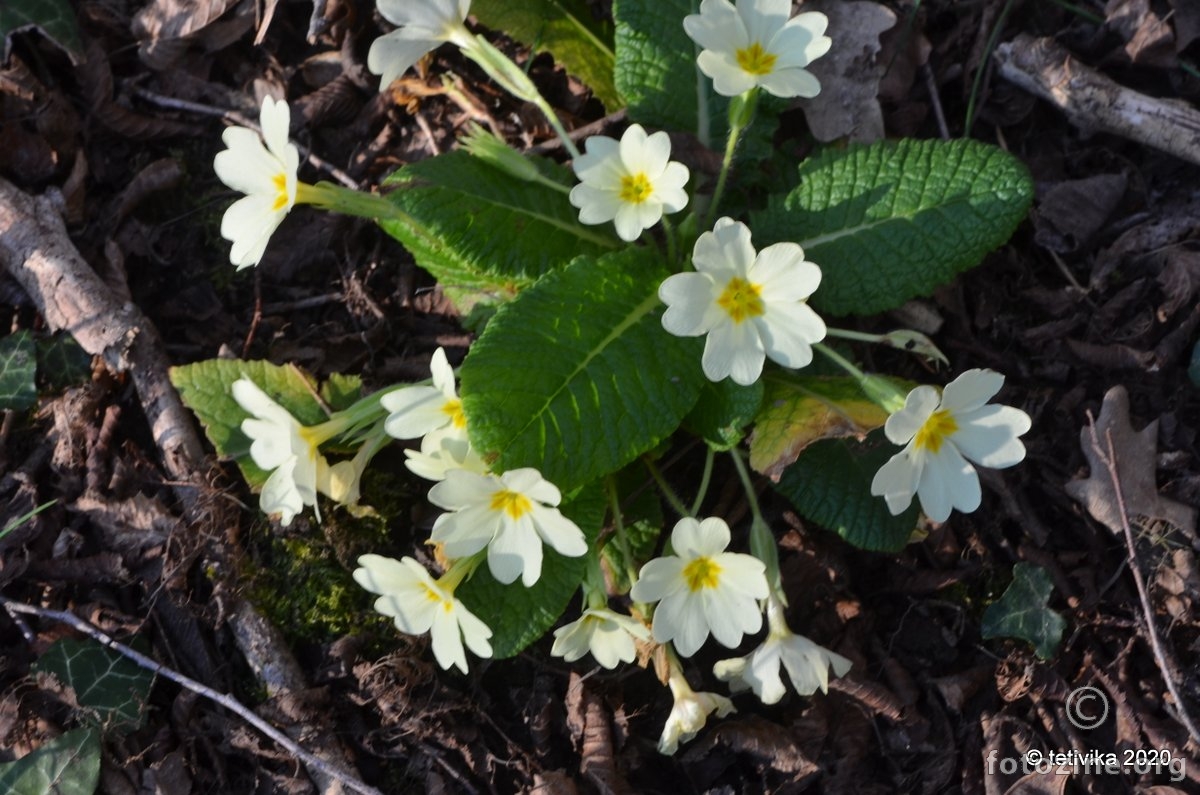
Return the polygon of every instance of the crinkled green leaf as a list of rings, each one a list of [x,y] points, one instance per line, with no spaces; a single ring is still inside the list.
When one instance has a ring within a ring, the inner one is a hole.
[[[35,671],[51,674],[74,691],[76,703],[82,707],[96,712],[100,723],[105,726],[125,724],[133,728],[139,728],[144,720],[145,707],[155,675],[127,658],[92,639],[63,638],[55,642],[39,659],[33,667]]]
[[[80,728],[65,733],[16,761],[0,764],[0,791],[9,795],[94,795],[99,783],[101,756],[100,731],[92,728]]]
[[[250,440],[241,430],[241,422],[249,416],[231,396],[232,383],[243,377],[248,378],[304,425],[316,425],[329,418],[316,397],[318,387],[314,379],[296,366],[279,366],[263,361],[216,359],[171,368],[170,377],[186,405],[198,416],[208,438],[220,456],[235,460],[248,483],[255,488],[260,488],[269,476],[255,465],[249,456]],[[357,377],[340,375],[336,392],[343,395],[356,389]]]
[[[483,25],[506,34],[537,51],[547,51],[571,73],[584,82],[610,113],[622,108],[613,80],[614,57],[611,25],[595,18],[584,0],[473,0],[470,11]]]
[[[860,439],[886,422],[888,413],[865,395],[855,379],[847,376],[786,375],[781,373],[770,376],[761,410],[755,419],[755,426],[750,445],[750,463],[754,469],[776,480],[783,471],[810,444],[820,439],[852,436]]]
[[[387,179],[388,199],[413,218],[411,223],[394,220],[380,221],[382,228],[410,251],[419,266],[432,273],[464,312],[479,302],[490,303],[506,300],[545,274],[563,266],[577,255],[596,255],[620,246],[611,226],[585,226],[579,223],[577,210],[570,205],[566,193],[518,179],[460,150],[405,166]],[[544,175],[568,187],[575,182],[570,171],[542,158],[533,159]]]
[[[568,491],[619,469],[675,431],[698,397],[703,378],[700,367],[700,340],[674,337],[663,330],[657,288],[666,275],[651,249],[636,248],[595,259],[581,256],[564,269],[551,273],[501,308],[472,347],[461,369],[461,391],[472,443],[498,472],[525,466],[537,467],[547,479]]]
[[[37,371],[36,348],[32,335],[27,331],[20,331],[0,339],[0,409],[7,409],[23,411],[32,407],[37,402],[36,375]]]
[[[832,439],[816,442],[805,449],[796,462],[785,470],[775,488],[791,502],[802,516],[837,533],[848,542],[862,549],[887,552],[898,551],[906,545],[917,524],[918,509],[915,503],[899,515],[891,515],[883,498],[870,495],[870,484],[876,472],[898,450],[892,446],[856,443],[848,440]]]
[[[1039,658],[1047,659],[1055,653],[1066,625],[1065,619],[1047,606],[1053,587],[1050,575],[1042,568],[1026,562],[1020,562],[1014,565],[1012,582],[1000,599],[987,607],[982,618],[981,630],[983,638],[1012,637],[1022,639],[1033,645]]]
[[[698,3],[693,0],[614,0],[613,11],[615,23],[615,86],[627,103],[630,120],[660,128],[693,132],[703,141],[719,146],[728,128],[728,100],[712,91],[712,81],[700,72],[695,61],[698,50],[683,28],[683,18],[698,11]]]
[[[3,0],[0,4],[0,37],[4,41],[3,60],[8,61],[11,34],[27,29],[36,29],[64,49],[74,63],[80,63],[83,59],[83,50],[79,37],[74,9],[69,0]]]
[[[52,390],[58,390],[90,380],[92,358],[69,333],[60,333],[37,341],[38,374],[44,386]]]
[[[684,420],[684,427],[704,440],[715,449],[723,451],[736,446],[744,436],[744,429],[758,414],[764,395],[764,381],[760,379],[748,386],[742,386],[729,379],[717,383],[707,382],[703,385],[697,404]]]
[[[791,240],[803,246],[807,258],[822,266],[823,280],[810,302],[823,312],[834,315],[875,313],[896,307],[914,296],[924,295],[975,265],[990,251],[1006,242],[1027,212],[1034,192],[1030,175],[1018,159],[996,147],[970,140],[904,140],[839,151],[831,150],[800,165],[800,185],[785,196],[773,196],[767,209],[751,214],[756,247]]]
[[[348,408],[362,397],[362,385],[360,376],[332,373],[321,385],[319,395],[332,411],[340,411]]]
[[[468,609],[489,626],[494,634],[490,640],[494,658],[500,659],[514,656],[539,638],[555,624],[582,581],[586,558],[568,558],[545,546],[541,578],[530,588],[523,587],[519,579],[510,585],[502,585],[493,578],[485,562],[478,568],[471,579],[457,589],[456,595]],[[562,513],[577,524],[583,532],[590,547],[594,544],[606,514],[606,501],[603,489],[595,484],[584,489],[561,506]]]

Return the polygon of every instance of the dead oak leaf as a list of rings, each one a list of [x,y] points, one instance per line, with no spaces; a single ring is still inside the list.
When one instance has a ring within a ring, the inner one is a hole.
[[[1106,459],[1109,453],[1109,438],[1126,513],[1132,526],[1143,531],[1158,530],[1160,535],[1172,531],[1181,531],[1189,537],[1194,537],[1196,509],[1160,495],[1155,481],[1158,420],[1153,421],[1140,431],[1134,431],[1130,422],[1128,393],[1122,385],[1109,390],[1104,397],[1099,417],[1095,421],[1095,439],[1100,449],[1093,442],[1092,428],[1084,427],[1080,433],[1081,446],[1090,468],[1089,477],[1070,481],[1065,487],[1068,494],[1083,505],[1092,516],[1115,533],[1124,532],[1121,511]]]

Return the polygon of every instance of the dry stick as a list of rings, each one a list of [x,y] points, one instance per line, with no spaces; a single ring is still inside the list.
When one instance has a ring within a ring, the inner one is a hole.
[[[261,128],[258,123],[236,112],[212,106],[162,95],[137,87],[133,87],[133,94],[153,104],[166,108],[204,115],[215,116],[261,133]],[[313,166],[325,172],[345,186],[357,190],[360,185],[345,172],[316,155],[309,149],[298,142],[292,141]]]
[[[174,682],[195,693],[209,699],[236,714],[300,759],[309,767],[320,770],[328,776],[337,779],[351,789],[364,795],[384,795],[380,791],[329,766],[327,762],[313,755],[231,696],[221,693],[162,664],[117,641],[100,629],[70,612],[47,609],[19,602],[0,596],[0,605],[11,614],[31,615],[64,623],[126,657],[141,667]]]
[[[1112,483],[1127,547],[1129,567],[1133,574],[1139,595],[1148,633],[1155,659],[1167,687],[1176,704],[1179,716],[1194,742],[1200,745],[1200,733],[1191,718],[1186,705],[1169,671],[1164,650],[1161,644],[1149,599],[1147,586],[1136,556],[1134,535],[1129,521],[1117,468],[1115,451],[1110,430],[1106,429],[1107,455],[1102,448],[1096,433],[1095,421],[1089,411],[1089,429],[1093,450],[1104,464]]]
[[[121,303],[78,252],[68,236],[57,205],[45,196],[34,198],[0,178],[0,262],[30,296],[51,329],[69,331],[88,354],[101,357],[111,371],[128,373],[134,384],[164,466],[190,525],[200,525],[212,510],[201,502],[200,491],[206,481],[203,450],[191,416],[167,376],[164,344],[150,320],[133,303]],[[302,693],[307,687],[302,671],[278,634],[263,630],[270,625],[242,598],[229,618],[244,655],[272,697],[285,692]],[[319,789],[331,792],[335,781],[348,779],[349,773],[331,778],[314,770]],[[319,750],[335,760],[341,755],[334,745]],[[216,547],[217,555],[229,555],[223,547]]]
[[[1059,107],[1077,127],[1112,133],[1155,148],[1200,165],[1200,113],[1183,103],[1157,99],[1124,87],[1074,59],[1069,52],[1049,38],[1038,38],[1022,33],[1013,40],[998,47],[993,57],[1003,78]]]

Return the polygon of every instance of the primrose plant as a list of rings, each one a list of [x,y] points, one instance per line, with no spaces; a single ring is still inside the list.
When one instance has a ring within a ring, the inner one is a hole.
[[[373,193],[302,181],[285,101],[263,100],[260,132],[229,128],[214,166],[223,183],[246,195],[229,208],[220,227],[238,269],[258,265],[273,232],[297,203],[373,219],[438,280],[478,334],[457,373],[441,348],[432,353],[429,381],[364,391],[357,377],[338,374],[319,386],[297,369],[256,361],[212,360],[175,369],[174,380],[220,453],[237,460],[265,511],[285,526],[324,498],[361,512],[362,476],[383,446],[403,440],[408,470],[431,483],[427,500],[441,510],[428,539],[397,536],[396,550],[430,543],[439,574],[410,555],[363,554],[353,576],[402,633],[428,635],[438,664],[468,672],[469,657],[510,657],[553,629],[552,654],[572,663],[588,656],[604,668],[651,659],[675,701],[658,747],[668,754],[734,705],[726,696],[692,690],[681,661],[711,642],[742,653],[715,664],[714,676],[771,704],[792,690],[807,696],[850,670],[851,660],[791,630],[775,537],[759,506],[752,470],[764,474],[800,515],[866,549],[903,548],[922,520],[943,522],[982,503],[976,467],[1004,468],[1022,461],[1030,417],[1018,409],[990,402],[1004,386],[1002,374],[966,369],[942,389],[864,370],[854,362],[856,346],[877,344],[948,363],[931,341],[913,330],[872,333],[829,326],[833,317],[879,314],[951,280],[1009,237],[1031,202],[1031,181],[1016,159],[975,141],[901,141],[823,151],[800,163],[769,145],[782,110],[822,89],[809,66],[836,45],[821,13],[792,14],[787,0],[616,0],[613,29],[590,32],[561,50],[566,69],[586,76],[609,112],[625,108],[628,125],[585,138],[581,150],[524,70],[475,31],[490,20],[463,0],[379,0],[379,13],[397,28],[373,43],[367,62],[384,89],[433,49],[452,44],[502,89],[544,111],[570,165],[524,155],[476,124],[455,151],[403,167]],[[716,466],[735,471],[749,509],[748,526],[703,513]],[[702,173],[674,153],[669,131],[724,150],[719,171]],[[563,616],[578,591],[578,613]]]

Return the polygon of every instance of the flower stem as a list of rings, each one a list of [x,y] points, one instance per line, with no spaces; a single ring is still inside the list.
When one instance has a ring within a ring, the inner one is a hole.
[[[631,548],[623,519],[615,477],[611,476],[606,478],[605,483],[613,518],[615,537],[626,571],[626,575],[631,585],[637,580],[637,571],[634,565]]]
[[[674,510],[682,517],[690,517],[694,516],[665,479],[658,467],[648,456],[643,456],[642,460],[650,474],[655,481],[663,495]]]
[[[671,269],[674,273],[674,268],[678,263],[678,251],[675,228],[664,213],[661,221],[667,246],[667,252],[668,260],[671,264]]]
[[[752,554],[765,564],[767,581],[774,590],[780,588],[781,579],[776,541],[762,514],[749,470],[742,458],[740,450],[736,446],[729,451],[743,486],[752,515],[752,521],[750,535],[750,547]]]
[[[703,229],[711,229],[723,195],[738,143],[742,134],[753,120],[757,104],[758,88],[753,88],[731,101],[729,112],[729,128],[723,160],[716,187],[711,198]]]
[[[874,402],[883,408],[890,414],[900,410],[905,405],[906,399],[904,394],[888,379],[868,375],[844,357],[831,348],[821,343],[815,343],[813,347],[845,370],[857,380],[864,393]]]
[[[699,510],[705,497],[710,483],[715,456],[715,450],[710,446],[707,447],[705,464],[700,484],[697,490],[697,495],[693,503],[691,510],[691,515],[698,515]]]

